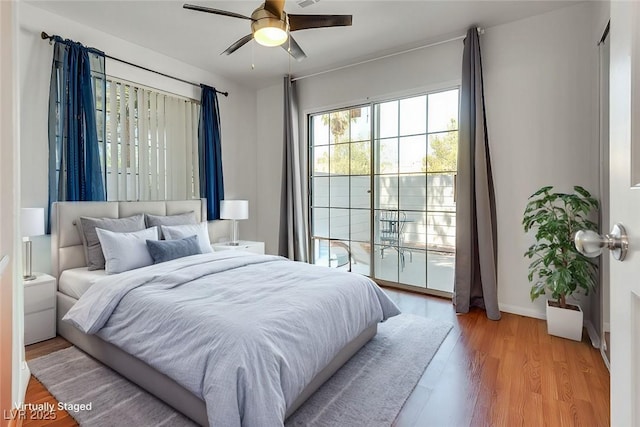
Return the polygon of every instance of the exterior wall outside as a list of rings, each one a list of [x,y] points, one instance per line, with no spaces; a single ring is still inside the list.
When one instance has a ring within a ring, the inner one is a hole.
[[[434,175],[413,174],[401,176],[399,185],[398,177],[382,176],[376,178],[376,216],[379,210],[395,210],[398,205],[398,186],[401,186],[400,211],[406,210],[407,219],[411,221],[406,224],[403,235],[406,245],[411,247],[443,250],[453,252],[455,247],[455,204],[453,198],[453,175],[438,174]],[[370,178],[361,176],[344,177],[324,178],[329,180],[329,185],[319,185],[313,187],[314,200],[321,206],[324,201],[328,202],[336,213],[329,218],[329,212],[322,208],[318,209],[315,219],[316,227],[313,234],[322,237],[338,236],[348,241],[351,229],[351,240],[368,241],[370,234],[370,217],[369,210],[352,209],[350,216],[347,209],[350,205],[350,194],[366,194],[370,186]],[[426,213],[410,211],[424,211],[426,206]],[[351,206],[355,203],[352,196]],[[377,230],[379,224],[374,224]]]

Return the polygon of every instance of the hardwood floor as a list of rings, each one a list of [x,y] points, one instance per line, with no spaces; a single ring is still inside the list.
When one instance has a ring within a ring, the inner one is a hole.
[[[449,300],[386,289],[385,290],[404,312],[453,323],[453,328],[437,352],[394,423],[395,427],[450,426],[606,426],[610,425],[609,410],[609,373],[598,351],[591,346],[585,333],[582,343],[549,336],[544,321],[503,313],[501,321],[489,321],[482,310],[475,310],[465,315],[456,315]],[[26,347],[27,361],[70,345],[63,338],[58,338]],[[27,391],[26,402],[31,403],[58,403],[39,382],[32,377]],[[59,411],[54,422],[26,420],[23,426],[76,426],[75,421],[65,412]]]
[[[405,404],[396,421],[396,426],[585,426],[609,426],[609,373],[598,351],[591,346],[585,333],[581,343],[547,335],[545,321],[504,313],[500,321],[488,320],[483,311],[476,309],[465,315],[456,315],[450,301],[385,289],[404,312],[451,322],[454,326],[427,368],[416,388]]]

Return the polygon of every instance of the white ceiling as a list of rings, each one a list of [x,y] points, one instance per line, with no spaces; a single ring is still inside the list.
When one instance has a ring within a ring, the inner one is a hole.
[[[209,71],[246,85],[257,88],[271,84],[290,70],[296,76],[312,73],[464,34],[467,28],[474,24],[486,28],[554,10],[576,3],[576,1],[432,1],[364,0],[350,1],[324,0],[303,9],[293,0],[286,2],[285,11],[295,14],[353,14],[353,26],[298,31],[292,34],[309,57],[301,62],[289,61],[287,53],[281,48],[267,48],[250,42],[230,56],[220,55],[229,45],[250,32],[249,21],[182,9],[182,1],[48,1],[29,1],[33,5]],[[231,11],[249,16],[261,1],[216,1],[186,0],[185,2]],[[106,52],[116,57],[117,52]]]

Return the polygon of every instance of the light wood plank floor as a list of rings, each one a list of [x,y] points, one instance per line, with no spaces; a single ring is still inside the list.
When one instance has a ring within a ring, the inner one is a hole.
[[[598,351],[591,346],[585,333],[582,342],[575,342],[547,335],[544,321],[504,313],[501,321],[489,321],[480,309],[465,315],[456,315],[449,300],[385,289],[404,312],[451,322],[455,326],[437,352],[394,423],[395,427],[450,426],[606,426],[610,425],[609,410],[609,374]],[[27,361],[70,345],[63,338],[58,338],[26,347]],[[32,403],[58,403],[37,380],[32,377],[27,392],[26,401]],[[78,424],[65,412],[58,412],[54,422],[27,420],[23,426],[74,426]]]

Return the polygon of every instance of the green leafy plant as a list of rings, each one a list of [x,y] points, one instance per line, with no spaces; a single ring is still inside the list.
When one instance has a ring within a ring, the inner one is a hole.
[[[581,288],[587,294],[595,288],[596,282],[597,265],[577,251],[574,245],[574,235],[580,229],[597,231],[597,224],[588,218],[591,212],[598,209],[598,202],[586,189],[576,185],[572,194],[552,192],[553,186],[545,186],[530,196],[524,215],[523,224],[525,232],[535,230],[536,242],[526,251],[525,256],[533,260],[529,266],[528,281],[533,283],[530,293],[532,301],[549,291],[560,307],[567,308],[566,298]]]

